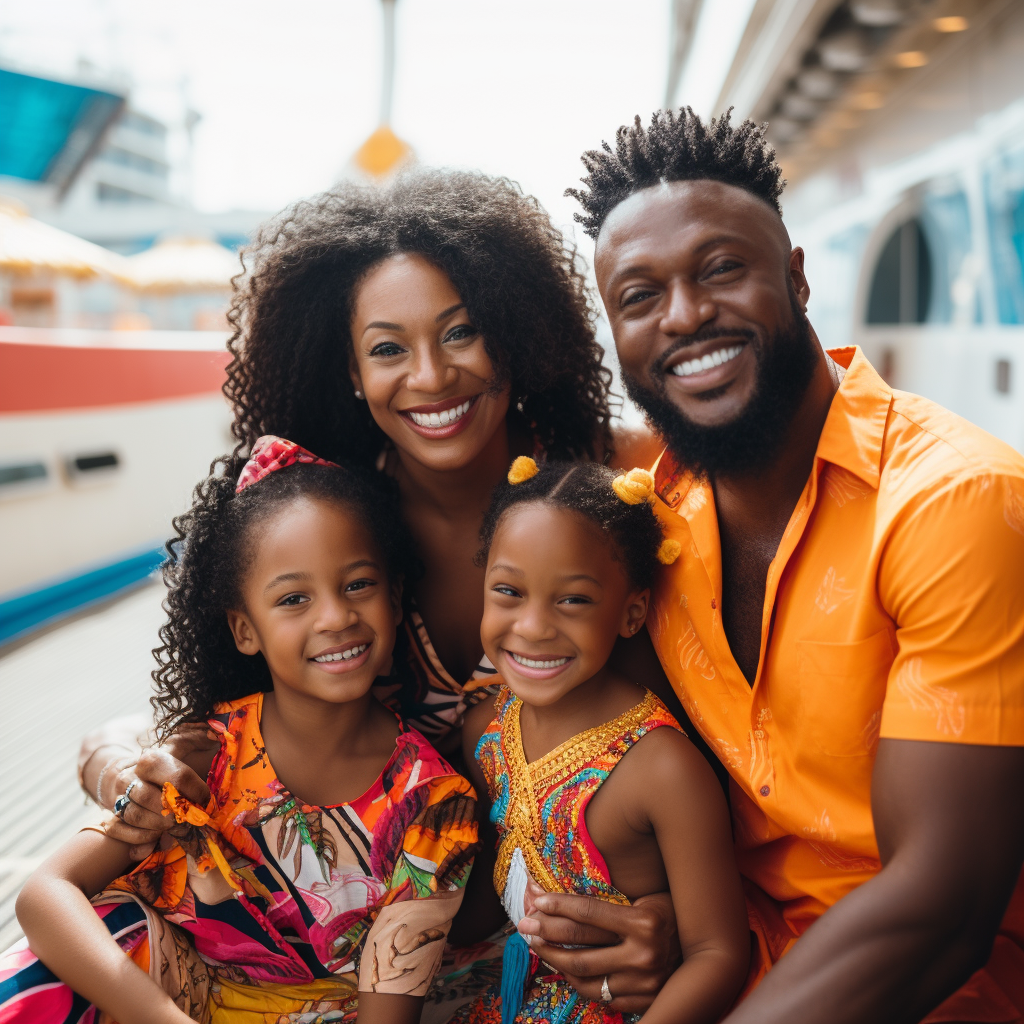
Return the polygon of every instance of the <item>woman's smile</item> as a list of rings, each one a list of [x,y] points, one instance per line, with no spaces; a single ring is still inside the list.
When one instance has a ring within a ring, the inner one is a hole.
[[[473,421],[480,395],[460,396],[435,403],[415,406],[400,411],[400,415],[405,418],[410,427],[423,437],[434,439],[443,439],[451,437],[461,432]]]

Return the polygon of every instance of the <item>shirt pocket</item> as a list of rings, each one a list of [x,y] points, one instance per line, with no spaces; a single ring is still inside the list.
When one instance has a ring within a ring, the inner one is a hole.
[[[877,740],[888,675],[895,653],[890,633],[884,629],[863,640],[851,642],[796,641],[799,699],[796,717],[799,724],[799,742],[806,742],[819,752],[834,757],[862,757],[873,753]]]

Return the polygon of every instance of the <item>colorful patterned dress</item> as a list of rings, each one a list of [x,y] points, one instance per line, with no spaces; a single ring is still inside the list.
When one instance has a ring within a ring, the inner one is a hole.
[[[681,728],[656,695],[648,691],[641,702],[612,721],[578,734],[534,762],[526,763],[520,731],[521,701],[503,686],[496,701],[497,713],[480,740],[475,753],[486,778],[492,802],[490,818],[497,828],[499,846],[493,881],[514,924],[523,916],[526,881],[531,877],[547,891],[569,892],[627,905],[628,899],[612,885],[605,859],[591,840],[584,813],[595,793],[624,755],[642,737],[657,727]],[[531,952],[525,993],[514,1019],[519,1024],[600,1024],[638,1020],[638,1016],[607,1011],[602,1004],[582,1000],[560,974],[540,974],[540,960]],[[494,1024],[503,1018],[501,991],[494,986],[455,1018],[462,1024]]]
[[[219,706],[210,723],[222,738],[207,780],[213,795],[208,808],[194,807],[167,786],[164,798],[179,822],[171,839],[132,872],[117,879],[92,901],[119,945],[162,986],[194,1020],[210,1024],[283,1024],[289,1022],[354,1020],[358,990],[424,996],[440,964],[450,922],[460,905],[477,838],[474,792],[419,733],[402,726],[393,755],[372,787],[354,802],[320,808],[299,803],[276,778],[260,733],[262,693]],[[21,942],[0,959],[0,1023],[15,1024],[100,1024],[106,1017],[58,981]]]

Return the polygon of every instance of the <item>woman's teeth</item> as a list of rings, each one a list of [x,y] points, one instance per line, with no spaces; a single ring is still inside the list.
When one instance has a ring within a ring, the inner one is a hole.
[[[343,660],[349,660],[359,655],[367,649],[370,644],[364,644],[359,646],[351,648],[341,652],[327,654],[316,657],[312,660],[318,663],[335,662]]]
[[[410,411],[409,415],[415,424],[424,427],[441,427],[449,425],[462,417],[470,408],[473,400],[469,400],[453,408],[437,413],[431,413],[427,414]]]
[[[727,363],[737,356],[743,349],[744,345],[738,345],[727,348],[716,350],[699,358],[682,362],[671,367],[670,372],[678,376],[685,377]]]
[[[539,660],[527,658],[513,652],[509,652],[512,658],[518,663],[526,667],[537,669],[547,669],[561,666],[567,663],[571,657],[566,657],[550,660]]]

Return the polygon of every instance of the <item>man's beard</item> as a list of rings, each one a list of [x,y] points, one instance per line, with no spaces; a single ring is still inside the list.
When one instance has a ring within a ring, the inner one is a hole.
[[[628,395],[638,405],[681,465],[698,476],[734,475],[768,467],[778,453],[813,376],[818,347],[806,317],[791,294],[792,319],[789,326],[780,329],[766,346],[753,331],[739,333],[746,336],[756,358],[754,391],[746,405],[733,420],[711,426],[694,423],[667,396],[664,366],[668,359],[689,346],[721,336],[735,339],[737,332],[713,328],[687,336],[661,355],[649,373],[659,386],[650,389],[625,372],[621,375]]]

